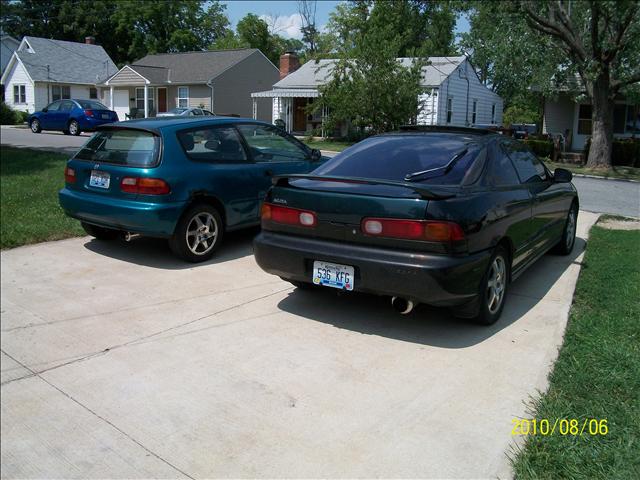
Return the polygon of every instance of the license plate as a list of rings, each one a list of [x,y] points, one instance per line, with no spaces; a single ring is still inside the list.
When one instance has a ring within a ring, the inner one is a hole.
[[[355,277],[354,274],[354,267],[350,266],[319,261],[314,261],[313,268],[313,284],[348,290],[353,290]]]
[[[109,114],[101,114],[102,119],[108,119],[110,118]]]
[[[110,184],[110,174],[106,172],[97,171],[92,169],[91,173],[89,185],[93,187],[108,189]]]

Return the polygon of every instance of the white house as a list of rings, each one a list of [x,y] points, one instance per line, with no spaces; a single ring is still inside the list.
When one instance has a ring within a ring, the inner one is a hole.
[[[69,98],[99,99],[97,85],[118,71],[112,60],[101,46],[95,45],[93,37],[87,37],[85,43],[72,42],[25,36],[17,49],[11,56],[0,81],[4,87],[6,104],[16,110],[33,112],[41,109],[54,100]]]
[[[544,98],[543,117],[543,133],[554,134],[560,134],[564,137],[566,149],[573,151],[583,151],[592,132],[592,105],[586,100],[579,100],[585,97],[582,84],[578,76],[563,85],[556,87],[556,95]],[[640,135],[640,105],[622,96],[618,96],[613,102],[612,119],[614,138],[628,138]]]
[[[416,119],[418,124],[427,125],[451,125],[455,126],[498,125],[502,123],[503,99],[481,83],[473,67],[465,56],[452,57],[428,57],[428,64],[423,69],[421,85],[423,93],[420,97],[422,108]],[[251,93],[254,101],[267,97],[272,99],[272,122],[280,118],[284,123],[288,132],[305,133],[317,128],[322,124],[323,113],[309,115],[306,111],[306,107],[320,96],[318,88],[331,78],[331,71],[337,60],[329,59],[308,62],[300,67],[295,55],[288,53],[280,58],[280,72],[281,80],[274,84],[272,90]],[[410,58],[400,58],[397,60],[408,67],[414,59]],[[343,135],[347,132],[343,128],[339,134]],[[257,112],[254,107],[254,119]]]

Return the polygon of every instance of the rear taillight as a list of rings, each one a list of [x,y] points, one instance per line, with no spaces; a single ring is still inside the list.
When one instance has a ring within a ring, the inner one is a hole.
[[[162,195],[170,193],[170,187],[164,180],[156,178],[125,177],[124,177],[121,181],[120,186],[122,192],[130,193],[152,195]]]
[[[263,203],[261,211],[261,217],[263,221],[268,220],[278,223],[292,225],[307,227],[315,227],[317,222],[317,218],[315,213],[310,211],[287,207],[267,203]]]
[[[74,169],[67,166],[65,168],[64,174],[65,178],[65,182],[70,184],[75,183],[76,178]]]
[[[91,109],[85,109],[84,111],[85,115],[89,117],[93,117],[94,113]]]
[[[457,224],[452,222],[436,221],[414,220],[379,218],[364,218],[361,224],[361,229],[366,235],[379,237],[396,238],[437,242],[451,242],[464,240],[465,236],[461,227]]]

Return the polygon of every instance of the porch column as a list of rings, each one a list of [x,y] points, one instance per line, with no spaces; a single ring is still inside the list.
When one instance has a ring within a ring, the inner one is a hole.
[[[112,86],[110,86],[110,110],[114,111],[113,110],[114,106],[114,87]]]
[[[252,117],[254,120],[257,119],[257,100],[254,96],[252,99],[252,111],[253,117]]]
[[[144,117],[147,118],[148,118],[149,114],[148,107],[148,86],[145,82],[144,89]]]

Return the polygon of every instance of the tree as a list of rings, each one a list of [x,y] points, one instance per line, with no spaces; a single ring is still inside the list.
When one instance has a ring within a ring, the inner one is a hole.
[[[610,168],[611,163],[613,131],[612,124],[612,105],[616,96],[630,87],[637,89],[640,81],[640,22],[638,17],[639,3],[634,0],[600,1],[593,0],[547,1],[542,2],[520,1],[520,7],[530,28],[552,39],[553,43],[565,54],[571,70],[577,72],[582,82],[587,97],[592,103],[592,134],[587,166]]]
[[[128,52],[130,58],[139,58],[147,54],[204,50],[218,38],[225,35],[229,22],[224,12],[225,7],[216,0],[204,4],[198,0],[176,0],[169,2],[141,2],[134,0],[120,0],[116,14],[116,21],[119,31],[127,29],[131,30],[132,40]]]
[[[158,53],[205,49],[218,38],[225,35],[229,22],[224,12],[225,7],[216,0],[204,3],[198,0],[176,0],[169,2],[143,2],[132,0],[22,0],[2,1],[1,24],[6,32],[18,38],[27,35],[63,40],[83,42],[86,36],[94,36],[116,63],[121,64],[140,58],[149,53]]]
[[[396,3],[360,1],[338,6],[336,14],[331,17],[331,28],[343,42],[339,47],[336,63],[333,67],[330,81],[320,88],[321,100],[313,103],[316,110],[327,106],[330,114],[326,120],[326,128],[331,129],[339,122],[349,121],[361,135],[378,133],[395,129],[417,115],[419,108],[420,81],[425,59],[418,57],[410,65],[404,65],[396,59],[406,52],[416,53],[422,46],[410,47],[406,35],[398,35],[397,24],[386,14],[393,11]]]
[[[320,33],[316,26],[316,12],[317,2],[314,0],[298,0],[298,12],[301,18],[302,24],[300,29],[302,34],[302,40],[307,46],[307,55],[311,57],[315,55],[317,48],[318,37]]]

